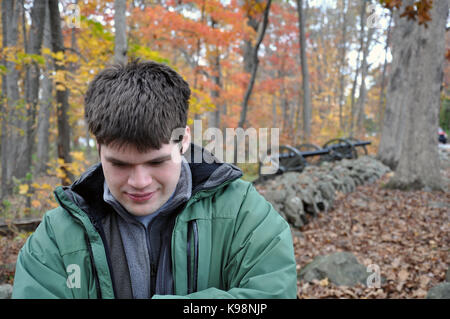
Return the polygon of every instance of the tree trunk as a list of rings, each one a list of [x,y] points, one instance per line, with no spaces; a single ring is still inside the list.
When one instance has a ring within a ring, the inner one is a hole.
[[[408,102],[408,88],[406,84],[409,79],[408,74],[411,67],[411,56],[414,49],[415,38],[409,33],[416,31],[417,25],[411,21],[400,17],[400,10],[396,10],[393,14],[393,18],[395,26],[392,31],[392,53],[391,72],[386,95],[386,105],[383,118],[379,149],[378,148],[377,158],[394,171],[397,167],[401,152],[403,136],[403,124],[405,109]]]
[[[391,40],[391,31],[393,16],[391,12],[391,14],[388,27],[385,49],[385,56],[381,78],[380,85],[380,95],[378,109],[376,122],[378,126],[378,130],[381,131],[381,127],[382,123],[381,122],[383,112],[384,114],[384,109],[386,94],[385,86],[386,86],[387,61],[387,55]]]
[[[260,45],[264,37],[265,33],[268,23],[268,18],[271,2],[271,0],[268,0],[263,14],[263,19],[260,23],[258,29],[258,37],[255,45],[251,51],[251,58],[248,60],[251,61],[251,74],[250,81],[246,90],[243,101],[242,106],[241,114],[238,126],[244,128],[244,124],[245,125],[248,106],[249,101],[253,88],[255,82],[258,65],[259,64],[258,53]],[[244,67],[246,64],[244,62]]]
[[[48,63],[46,57],[46,62],[45,71],[41,83],[42,93],[38,115],[37,134],[37,162],[35,166],[37,174],[45,173],[48,167],[49,153],[49,128],[50,112],[52,108],[52,89],[53,85],[50,77],[53,69],[52,65]],[[45,13],[45,20],[43,38],[43,47],[51,49],[51,42],[50,19],[49,9],[47,3]]]
[[[214,87],[211,91],[211,96],[216,106],[216,108],[214,111],[208,112],[208,127],[220,128],[220,121],[222,105],[219,101],[221,89],[222,89],[221,73],[220,56],[220,52],[218,48],[214,54],[212,66],[213,68],[212,78]]]
[[[19,73],[14,62],[7,59],[4,64],[8,71],[5,75],[3,79],[5,83],[4,88],[6,92],[5,96],[6,100],[4,103],[4,110],[2,122],[2,157],[1,161],[2,167],[2,197],[6,196],[11,194],[13,187],[12,177],[16,175],[16,161],[18,154],[18,143],[20,136],[20,120],[18,119],[20,111],[19,98],[19,86],[18,88]],[[16,47],[18,38],[18,18],[20,10],[20,0],[2,1],[2,21],[3,43],[3,48],[10,48],[11,51]]]
[[[27,109],[27,117],[25,122],[26,126],[26,137],[23,143],[19,144],[18,170],[22,171],[25,173],[31,171],[32,159],[32,154],[35,147],[35,125],[37,108],[39,91],[40,66],[34,61],[32,64],[26,67],[25,89],[26,89],[25,93]],[[35,0],[31,12],[31,26],[26,47],[26,53],[31,54],[40,55],[42,43],[45,18],[45,9],[48,1]]]
[[[202,45],[201,41],[201,37],[198,36],[197,39],[196,48],[195,52],[194,63],[192,64],[194,73],[194,78],[193,89],[196,90],[197,88],[199,69],[200,71],[199,65],[201,53],[201,47]],[[205,21],[205,0],[203,0],[202,3],[201,16],[200,20],[203,25]],[[200,119],[200,114],[196,113],[195,115],[195,119]]]
[[[299,38],[300,44],[300,59],[302,71],[302,77],[303,99],[303,137],[305,142],[308,143],[310,139],[311,131],[311,126],[312,110],[310,90],[309,72],[308,68],[306,52],[305,20],[305,16],[303,10],[303,0],[297,0],[297,5],[299,24],[300,34]]]
[[[362,131],[362,129],[365,112],[365,105],[367,96],[366,79],[368,72],[369,67],[367,59],[369,53],[369,49],[373,34],[375,29],[373,28],[369,28],[364,46],[362,61],[361,66],[361,82],[358,100],[357,103],[355,113],[357,132],[359,135]]]
[[[258,55],[259,48],[262,41],[263,40],[268,23],[268,18],[271,2],[271,0],[268,0],[264,11],[262,20],[258,24],[258,28],[257,39],[254,47],[252,47],[250,51],[248,42],[245,43],[244,58],[244,69],[247,73],[249,68],[251,68],[250,80],[247,87],[242,104],[240,119],[238,123],[238,128],[244,128],[246,121],[248,106],[250,98],[254,85],[256,78],[257,71],[259,62]],[[234,142],[234,164],[237,164],[237,151],[239,146]],[[250,16],[249,18],[249,22],[254,21]]]
[[[280,69],[278,71],[278,78],[281,79],[280,96],[280,101],[282,113],[282,116],[281,129],[285,133],[288,129],[288,124],[289,116],[290,118],[286,91],[285,79],[284,68],[284,61],[285,63],[284,59],[281,63]]]
[[[340,55],[339,78],[339,126],[342,131],[344,127],[343,122],[343,109],[345,98],[345,82],[344,69],[346,66],[347,44],[347,0],[342,0],[343,19],[342,24],[342,37]]]
[[[393,177],[387,186],[392,188],[407,189],[442,190],[436,132],[438,127],[438,119],[440,100],[440,89],[443,70],[445,49],[445,32],[449,6],[448,1],[434,1],[431,16],[432,20],[426,28],[415,21],[411,21],[404,18],[399,19],[396,13],[396,42],[394,47],[393,74],[387,98],[387,110],[393,110],[404,107],[404,113],[400,116],[398,128],[403,133],[394,135],[390,129],[384,129],[390,125],[391,118],[386,115],[383,130],[383,136],[390,134],[401,137],[396,141],[399,146],[398,164]],[[403,7],[413,4],[413,0],[404,1]],[[380,151],[387,148],[383,145],[380,145]],[[401,76],[404,81],[398,82]],[[404,97],[399,99],[398,94]],[[386,139],[381,141],[386,144]]]
[[[355,108],[355,96],[358,76],[359,78],[359,73],[362,68],[362,64],[359,63],[361,53],[363,52],[364,48],[365,27],[366,23],[366,10],[367,0],[363,0],[361,7],[360,24],[360,47],[358,52],[357,61],[357,65],[354,77],[353,82],[351,93],[350,119],[350,124],[349,135],[352,136],[354,135]]]
[[[68,120],[68,115],[69,103],[68,99],[69,91],[64,83],[56,82],[56,104],[58,129],[57,150],[58,158],[63,160],[65,164],[71,162],[70,151],[70,128]],[[49,8],[51,29],[52,41],[52,48],[53,52],[65,52],[61,27],[60,14],[57,0],[49,0]],[[61,179],[62,185],[69,185],[73,179],[72,174],[63,166],[60,168],[65,172],[66,178]],[[54,66],[56,71],[65,72],[66,68],[64,64],[59,63],[55,60]]]
[[[273,94],[272,97],[272,127],[275,128],[276,128],[278,124],[276,123],[278,122],[277,117],[277,98],[275,94]]]
[[[222,104],[220,101],[220,96],[222,88],[221,60],[219,47],[216,47],[207,55],[210,56],[210,60],[209,64],[212,66],[212,71],[210,76],[212,79],[214,87],[211,90],[211,96],[216,107],[217,108],[213,111],[208,112],[207,116],[208,120],[208,127],[220,128],[221,112],[223,108]],[[211,18],[211,28],[215,29],[217,24],[215,20]]]
[[[114,5],[115,12],[114,17],[115,38],[114,61],[115,63],[126,64],[127,60],[127,49],[126,16],[126,0],[115,0]]]

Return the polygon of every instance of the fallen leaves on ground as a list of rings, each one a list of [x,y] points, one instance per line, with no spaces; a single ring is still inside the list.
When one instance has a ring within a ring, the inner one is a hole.
[[[430,288],[445,280],[446,272],[450,265],[449,255],[450,231],[450,194],[446,192],[402,191],[384,189],[380,187],[387,182],[389,176],[385,176],[377,182],[371,185],[360,186],[353,192],[346,195],[338,193],[333,210],[320,213],[317,218],[311,218],[309,223],[300,229],[302,237],[293,237],[298,271],[319,255],[326,255],[339,251],[347,251],[353,253],[361,264],[367,266],[375,264],[380,268],[381,277],[385,279],[378,288],[368,288],[363,285],[352,287],[337,286],[330,282],[322,280],[310,283],[298,282],[298,298],[424,298]]]
[[[26,237],[28,237],[28,234],[24,234],[13,237],[9,236],[0,236],[0,284],[8,283],[12,285],[14,276],[16,259],[20,249],[26,241]]]

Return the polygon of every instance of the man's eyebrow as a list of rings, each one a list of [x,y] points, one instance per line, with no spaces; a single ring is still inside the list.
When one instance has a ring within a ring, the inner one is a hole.
[[[153,163],[160,162],[171,159],[171,154],[166,154],[168,155],[163,155],[156,157],[153,159],[146,161],[146,163]],[[128,163],[110,156],[105,156],[105,160],[112,163],[126,165],[133,165],[130,163]]]

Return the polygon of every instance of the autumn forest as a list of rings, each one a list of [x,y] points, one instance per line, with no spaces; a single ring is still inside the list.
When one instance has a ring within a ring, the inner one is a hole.
[[[367,151],[393,171],[383,182],[393,191],[434,191],[448,201],[447,179],[442,173],[438,148],[438,127],[450,134],[450,63],[448,21],[449,4],[447,0],[131,0],[1,0],[0,66],[1,158],[0,222],[29,218],[39,218],[48,210],[57,206],[51,190],[58,185],[70,185],[85,169],[99,160],[94,140],[84,121],[84,96],[89,83],[100,70],[114,63],[125,63],[133,59],[151,60],[167,64],[180,73],[191,86],[191,94],[188,125],[201,121],[203,130],[213,126],[223,131],[227,128],[279,128],[279,145],[323,144],[332,139],[349,137],[368,142]],[[313,288],[303,286],[305,294],[317,297],[345,297],[342,291],[317,292],[319,284]],[[258,164],[237,164],[244,171],[244,179],[251,181],[258,177]],[[391,294],[385,292],[381,297],[422,297],[426,294],[401,293],[393,286]],[[4,255],[13,255],[14,245],[2,243]],[[315,237],[314,249],[320,250],[326,239]],[[306,249],[304,240],[298,240],[296,248]],[[367,296],[353,291],[352,299]],[[371,190],[361,189],[360,193],[370,197]],[[343,203],[336,211],[346,215]]]

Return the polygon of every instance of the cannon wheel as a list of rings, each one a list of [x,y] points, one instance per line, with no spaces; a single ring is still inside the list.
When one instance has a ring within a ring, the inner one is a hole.
[[[355,138],[351,137],[349,137],[345,139],[347,140],[353,144],[359,142],[359,140]],[[367,149],[365,145],[363,145],[361,146],[364,151],[364,155],[368,155],[368,153]],[[357,147],[354,148],[357,150]]]
[[[301,152],[314,151],[321,150],[320,146],[313,144],[302,144],[295,147]],[[320,164],[320,163],[322,160],[322,155],[316,155],[318,156],[314,156],[306,157],[304,158],[306,162],[310,165],[315,165]]]
[[[328,156],[332,161],[344,159],[356,159],[358,156],[355,148],[351,142],[345,139],[337,138],[338,139],[333,139],[324,144],[323,148],[328,148],[330,149],[330,153]]]
[[[306,160],[304,159],[299,150],[291,146],[287,145],[281,145],[278,150],[278,154],[272,154],[272,150],[268,150],[267,155],[272,163],[277,163],[274,159],[278,158],[278,169],[275,174],[281,174],[288,171],[296,171],[301,172],[307,164]],[[266,175],[261,175],[261,169],[264,164],[260,160],[259,165],[259,179],[265,179]]]

